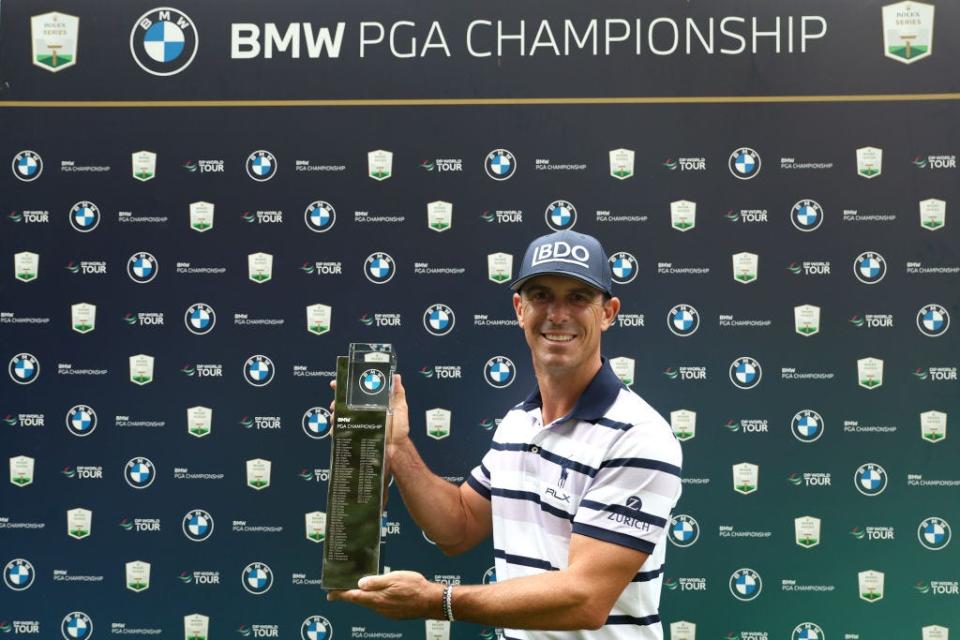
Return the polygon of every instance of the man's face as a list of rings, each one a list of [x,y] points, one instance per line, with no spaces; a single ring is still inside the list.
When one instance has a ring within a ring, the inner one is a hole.
[[[605,299],[601,292],[577,279],[553,275],[543,275],[530,280],[522,288],[520,294],[514,294],[513,301],[519,325],[523,329],[536,365],[552,372],[574,371],[581,367],[599,361],[600,336],[612,323],[621,305],[618,298]]]

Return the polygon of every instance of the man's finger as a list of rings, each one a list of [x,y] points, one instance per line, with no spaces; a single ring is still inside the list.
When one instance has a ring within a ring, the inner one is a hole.
[[[393,404],[406,403],[405,390],[402,383],[402,378],[400,374],[396,373],[393,376]]]
[[[365,576],[358,581],[358,586],[362,591],[376,591],[386,588],[392,581],[386,577],[390,574],[380,575]]]

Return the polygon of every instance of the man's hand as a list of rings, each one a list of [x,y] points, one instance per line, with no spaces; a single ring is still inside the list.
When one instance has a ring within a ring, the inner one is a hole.
[[[358,583],[358,589],[329,591],[327,599],[333,601],[341,600],[364,606],[384,616],[395,619],[424,618],[443,619],[441,604],[443,585],[428,581],[422,574],[409,571],[397,571],[381,575],[364,577]]]
[[[409,420],[407,403],[401,375],[394,373],[393,378],[393,383],[390,401],[390,415],[388,419],[388,457],[391,452],[391,448],[395,447],[409,437]],[[329,410],[333,415],[335,407],[335,400],[331,400]],[[337,384],[334,379],[329,384],[335,393]]]

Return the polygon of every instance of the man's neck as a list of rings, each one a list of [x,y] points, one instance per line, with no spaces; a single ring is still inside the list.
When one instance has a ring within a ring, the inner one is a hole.
[[[541,409],[542,420],[544,425],[551,423],[555,420],[570,413],[583,393],[602,366],[602,362],[599,356],[588,366],[582,366],[575,372],[556,372],[535,368],[542,404]]]

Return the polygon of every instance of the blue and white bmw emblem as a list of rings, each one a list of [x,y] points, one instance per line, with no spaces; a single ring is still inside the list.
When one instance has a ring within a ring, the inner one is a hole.
[[[496,356],[489,359],[486,363],[484,369],[484,377],[487,383],[496,388],[505,388],[511,385],[516,376],[516,369],[513,362],[508,358],[504,356]]]
[[[735,150],[730,156],[728,160],[728,167],[733,176],[742,180],[747,180],[753,178],[760,172],[761,166],[761,159],[759,154],[751,148],[743,147]]]
[[[301,640],[332,640],[333,630],[331,623],[324,616],[314,615],[305,619],[301,626]]]
[[[951,528],[947,522],[941,518],[937,517],[928,517],[921,522],[918,528],[918,538],[922,546],[929,550],[937,551],[943,549],[950,543],[952,536]]]
[[[246,381],[253,386],[258,387],[262,387],[268,385],[272,380],[274,376],[275,370],[274,364],[270,358],[266,356],[257,354],[250,357],[245,361],[244,368],[244,376]]]
[[[87,201],[81,201],[74,204],[70,210],[68,218],[71,226],[74,230],[83,233],[87,233],[94,230],[99,224],[101,217],[100,210],[94,203]]]
[[[7,563],[4,569],[3,575],[4,581],[7,587],[15,591],[23,591],[29,588],[33,584],[35,577],[35,571],[33,565],[27,560],[20,558],[16,558]]]
[[[322,233],[330,230],[334,225],[336,221],[336,213],[334,207],[328,202],[321,200],[317,200],[307,205],[304,213],[304,217],[307,228],[313,232],[318,233]]]
[[[928,337],[938,337],[943,335],[949,328],[950,322],[950,318],[949,314],[945,308],[938,304],[927,304],[918,311],[916,322],[919,330],[922,334]]]
[[[383,284],[391,280],[396,273],[395,263],[392,257],[388,254],[381,252],[376,252],[366,258],[364,268],[364,273],[367,279],[375,284]]]
[[[245,590],[254,595],[261,595],[266,593],[272,587],[273,581],[273,573],[269,566],[263,563],[257,562],[248,564],[244,569],[242,576],[242,583]]]
[[[686,337],[691,335],[697,331],[700,321],[699,314],[693,306],[686,304],[678,304],[671,308],[668,313],[667,320],[668,329],[675,335],[682,337]]]
[[[330,411],[322,407],[312,407],[304,413],[302,420],[302,427],[305,434],[310,438],[319,440],[327,437],[331,432],[331,415]]]
[[[131,459],[126,463],[124,471],[124,476],[127,483],[132,487],[136,489],[144,489],[150,486],[153,482],[156,475],[156,471],[152,462],[148,459],[144,457],[136,457]]]
[[[377,369],[368,369],[361,374],[358,384],[361,390],[368,395],[375,395],[381,392],[385,384],[386,380],[384,374]]]
[[[16,154],[12,162],[12,167],[14,175],[21,181],[28,182],[35,180],[41,175],[43,168],[43,163],[40,155],[33,151],[27,150],[23,150]]]
[[[636,259],[632,254],[625,252],[615,252],[609,259],[613,283],[622,284],[626,284],[633,281],[637,277],[638,271],[638,264]]]
[[[797,201],[793,207],[790,215],[792,224],[800,231],[808,232],[813,231],[820,227],[823,221],[823,211],[821,206],[815,201],[808,199]]]
[[[91,618],[85,613],[79,611],[75,611],[66,615],[62,621],[61,626],[61,633],[64,640],[85,640],[91,637],[93,632],[93,624]]]
[[[202,542],[208,539],[212,535],[214,528],[214,521],[211,515],[203,509],[193,509],[185,514],[182,521],[182,530],[187,539],[194,542]]]
[[[740,568],[731,575],[729,582],[729,587],[730,591],[735,598],[741,601],[750,601],[756,598],[762,592],[762,581],[760,575],[755,571],[749,568]]]
[[[497,582],[497,578],[495,566],[492,566],[486,570],[482,576],[481,584],[494,584]]]
[[[65,422],[68,430],[72,435],[79,437],[84,437],[90,435],[96,428],[98,423],[96,412],[90,407],[86,405],[74,405],[67,413]]]
[[[683,514],[679,514],[671,517],[669,541],[676,546],[681,547],[688,547],[693,545],[698,539],[700,531],[697,521],[691,516]]]
[[[157,76],[170,76],[179,73],[192,63],[198,48],[198,36],[194,23],[185,13],[171,7],[157,7],[145,13],[135,22],[130,34],[130,49],[135,61],[144,71]]]
[[[762,371],[760,363],[752,357],[744,356],[738,358],[732,362],[729,371],[729,377],[732,383],[738,388],[746,390],[751,389],[758,385],[762,376]]]
[[[151,282],[157,275],[159,268],[159,264],[156,258],[151,254],[147,252],[138,252],[129,257],[127,264],[127,275],[135,282],[141,284]]]
[[[558,231],[570,229],[574,227],[577,221],[577,211],[573,204],[565,200],[557,200],[550,203],[545,210],[545,218],[547,226],[553,230]]]
[[[855,485],[858,491],[864,495],[872,497],[878,495],[884,491],[887,485],[888,477],[882,466],[874,463],[866,463],[857,468],[855,475]]]
[[[260,182],[264,182],[269,180],[276,174],[278,167],[278,163],[276,158],[271,152],[264,150],[257,150],[250,154],[246,160],[245,166],[248,176],[254,180]]]
[[[192,333],[198,335],[204,335],[210,333],[215,326],[216,318],[216,314],[212,307],[204,303],[195,303],[186,310],[184,321],[187,329]]]
[[[810,443],[819,439],[823,435],[825,424],[821,415],[817,412],[812,410],[806,409],[795,414],[791,422],[791,431],[796,439],[805,443]]]
[[[792,633],[790,640],[824,640],[825,636],[823,630],[817,624],[810,622],[805,622],[796,626]]]
[[[887,269],[885,260],[880,254],[872,251],[867,251],[858,255],[854,262],[853,267],[854,274],[859,281],[865,284],[871,285],[879,282],[884,278]]]
[[[444,304],[438,303],[432,305],[425,310],[423,317],[423,324],[426,330],[431,334],[437,336],[443,336],[449,334],[455,326],[455,315],[452,309]]]
[[[499,181],[507,180],[515,174],[517,167],[517,160],[511,152],[505,149],[499,148],[488,153],[484,162],[485,171],[490,178]]]
[[[23,385],[31,384],[38,379],[40,372],[40,364],[36,357],[28,353],[20,353],[12,357],[8,365],[8,374],[15,383]]]

